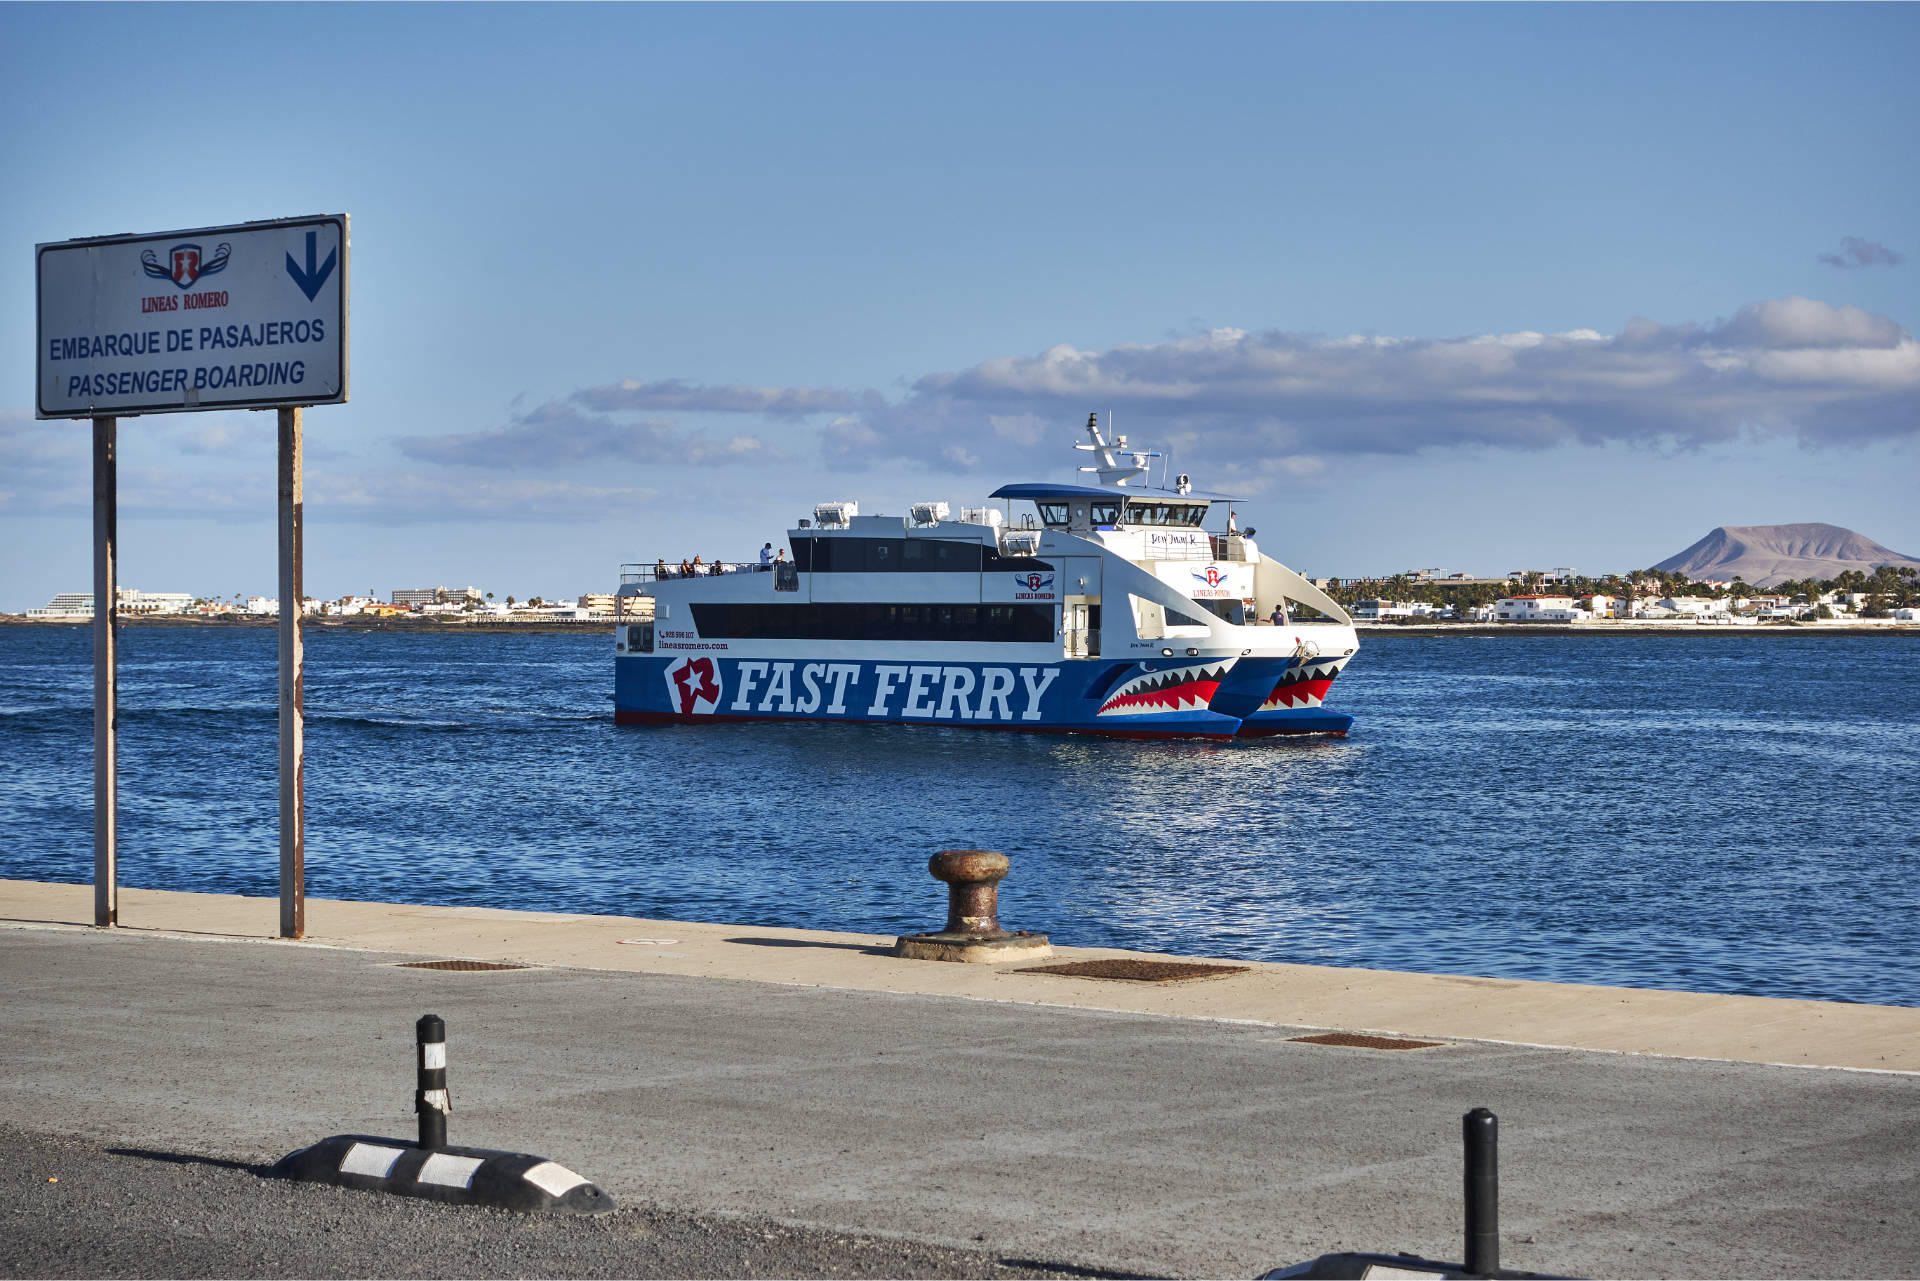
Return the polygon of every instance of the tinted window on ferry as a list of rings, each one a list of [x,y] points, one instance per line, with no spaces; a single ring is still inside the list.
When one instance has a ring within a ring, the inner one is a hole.
[[[1126,518],[1129,524],[1144,525],[1199,527],[1203,521],[1207,508],[1205,503],[1182,503],[1133,501],[1127,504]]]
[[[1065,527],[1068,522],[1068,504],[1064,502],[1038,502],[1036,504],[1041,522],[1048,527]]]
[[[926,539],[907,539],[904,545],[901,568],[913,572],[979,572],[982,561],[982,544],[948,540]]]
[[[697,603],[690,606],[698,632],[705,638],[829,640],[946,641],[977,643],[1047,643],[1055,638],[1052,606],[1013,604],[891,604],[885,603],[819,604]]]
[[[819,538],[810,540],[794,540],[795,562],[800,569],[812,572],[980,572],[984,553],[983,544],[933,539],[887,539]],[[801,545],[811,544],[804,552]]]
[[[814,572],[862,572],[866,570],[865,540],[845,538],[824,537],[815,539],[812,568]]]
[[[1119,500],[1094,500],[1090,505],[1090,512],[1092,523],[1097,526],[1110,526],[1118,522],[1122,504]]]
[[[996,549],[988,548],[984,558],[983,568],[988,572],[1010,571],[1017,572],[1042,571],[1052,571],[1055,567],[1052,563],[1032,557],[1018,556],[1003,556]]]

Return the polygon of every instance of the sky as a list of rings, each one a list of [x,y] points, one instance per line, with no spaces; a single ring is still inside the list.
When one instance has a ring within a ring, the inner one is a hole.
[[[1827,521],[1920,555],[1920,165],[1915,165],[1920,5],[1062,5],[0,5],[0,168],[0,426],[0,610],[91,587],[89,425],[34,417],[35,243],[341,211],[351,217],[351,399],[306,411],[306,586],[314,596],[469,583],[502,597],[612,590],[621,562],[747,556],[829,499],[893,514],[922,499],[972,505],[1009,480],[1074,480],[1086,414],[1097,410],[1205,489],[1230,493],[1267,552],[1311,575],[1641,569],[1719,526]],[[205,411],[120,419],[120,582],[149,591],[274,594],[275,416]]]

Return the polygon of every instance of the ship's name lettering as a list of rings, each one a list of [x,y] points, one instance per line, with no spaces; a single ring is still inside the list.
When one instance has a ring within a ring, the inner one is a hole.
[[[1042,696],[1060,674],[1056,667],[985,667],[980,670],[950,665],[875,665],[869,679],[859,663],[742,661],[737,666],[731,711],[835,715],[848,714],[851,695],[855,714],[876,717],[895,715],[946,720],[1040,720]]]

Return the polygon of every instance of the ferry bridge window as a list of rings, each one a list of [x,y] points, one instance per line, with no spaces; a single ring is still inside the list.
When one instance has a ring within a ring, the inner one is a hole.
[[[1122,505],[1119,500],[1094,500],[1089,507],[1092,523],[1096,526],[1108,526],[1118,523]]]
[[[1205,504],[1187,503],[1145,503],[1136,501],[1127,505],[1127,519],[1130,524],[1197,527],[1202,523],[1207,508]]]
[[[1051,528],[1062,528],[1068,524],[1068,504],[1064,502],[1037,502],[1036,506],[1042,523]]]

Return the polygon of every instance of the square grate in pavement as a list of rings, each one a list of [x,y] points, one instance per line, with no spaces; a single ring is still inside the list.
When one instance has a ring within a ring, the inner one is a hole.
[[[1184,962],[1151,961],[1128,958],[1112,958],[1023,968],[1015,972],[1047,974],[1086,978],[1143,982],[1165,982],[1220,977],[1249,971],[1251,967]]]
[[[534,968],[523,964],[501,963],[473,960],[435,960],[399,964],[396,968],[408,968],[460,972],[473,972],[519,970]]]
[[[1361,1034],[1336,1032],[1289,1038],[1292,1042],[1344,1047],[1383,1050],[1409,1050],[1429,1048],[1446,1044],[1442,1042],[1405,1039]]]

